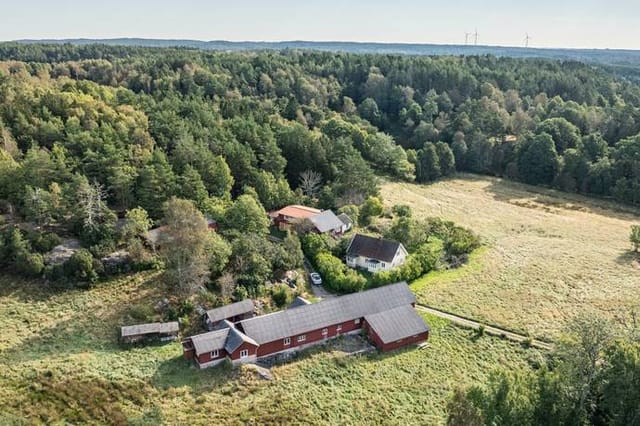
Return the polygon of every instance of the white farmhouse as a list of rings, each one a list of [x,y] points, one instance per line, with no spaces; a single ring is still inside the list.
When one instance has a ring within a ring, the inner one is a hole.
[[[403,264],[408,254],[406,250],[402,244],[396,241],[373,237],[360,234],[356,234],[352,239],[347,249],[346,259],[346,263],[349,267],[356,268],[356,267],[365,269],[370,272],[386,271]]]

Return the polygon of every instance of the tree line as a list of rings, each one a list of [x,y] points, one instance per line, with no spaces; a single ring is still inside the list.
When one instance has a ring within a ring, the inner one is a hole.
[[[401,180],[427,182],[462,171],[495,175],[570,191],[614,197],[625,203],[640,204],[640,87],[598,68],[578,63],[490,57],[421,57],[294,51],[223,52],[92,45],[85,46],[0,43],[0,197],[2,210],[12,223],[29,222],[35,229],[20,228],[23,249],[10,230],[3,238],[5,266],[42,273],[38,239],[73,236],[81,240],[85,260],[99,260],[123,246],[138,254],[139,265],[149,264],[139,233],[122,232],[122,224],[144,216],[153,227],[166,222],[168,200],[189,200],[201,214],[222,224],[224,242],[230,245],[234,276],[251,287],[269,276],[265,272],[273,261],[260,214],[297,201],[323,208],[361,206],[377,194],[380,174]],[[247,232],[261,236],[248,242]]]

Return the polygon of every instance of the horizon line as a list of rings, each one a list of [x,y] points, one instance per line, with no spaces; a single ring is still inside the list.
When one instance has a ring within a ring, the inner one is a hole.
[[[242,40],[214,39],[208,40],[192,38],[163,38],[124,36],[118,37],[107,37],[103,38],[81,37],[47,38],[25,38],[6,40],[0,40],[0,43],[22,43],[26,42],[35,43],[58,42],[89,41],[99,42],[104,41],[132,40],[151,41],[186,42],[213,43],[218,42],[242,44],[243,43],[266,44],[300,43],[353,44],[394,45],[415,46],[451,46],[467,48],[504,48],[528,50],[575,50],[598,51],[615,51],[640,52],[640,48],[621,48],[599,47],[547,47],[529,46],[480,44],[446,43],[402,41],[397,42],[387,41],[333,40],[313,40],[293,39],[271,40]]]

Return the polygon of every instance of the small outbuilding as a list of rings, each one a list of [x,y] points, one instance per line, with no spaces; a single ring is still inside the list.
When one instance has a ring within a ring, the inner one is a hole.
[[[153,340],[156,339],[160,341],[171,341],[177,338],[179,330],[179,323],[174,321],[175,322],[159,323],[160,322],[125,326],[121,326],[121,342],[127,344]]]
[[[233,323],[250,318],[254,316],[255,307],[253,302],[250,298],[239,302],[226,305],[213,309],[207,311],[204,318],[206,327],[210,330],[216,327],[221,321],[226,320]]]
[[[366,332],[369,338],[381,352],[385,352],[412,344],[419,343],[427,340],[429,336],[429,327],[422,318],[411,305],[404,305],[392,309],[364,316]]]
[[[344,213],[340,213],[337,217],[342,223],[342,233],[344,233],[352,229],[353,225],[353,221],[348,215]]]

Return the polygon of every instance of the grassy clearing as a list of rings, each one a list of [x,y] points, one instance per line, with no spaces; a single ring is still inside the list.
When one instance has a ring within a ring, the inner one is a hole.
[[[426,186],[401,183],[386,183],[381,190],[387,204],[409,204],[417,216],[439,216],[469,228],[480,234],[486,246],[472,256],[470,264],[459,270],[431,274],[412,284],[421,303],[543,337],[556,335],[571,317],[580,313],[595,313],[613,318],[622,311],[640,304],[640,259],[631,253],[628,238],[631,224],[640,223],[640,214],[633,209],[604,201],[542,189],[493,178],[465,175]]]
[[[161,418],[167,424],[256,423],[363,424],[443,424],[446,400],[455,386],[483,381],[490,370],[497,366],[527,367],[541,362],[542,354],[496,338],[475,336],[472,331],[460,329],[439,318],[426,317],[433,330],[428,349],[412,349],[390,354],[348,358],[336,351],[315,349],[293,363],[273,368],[274,380],[263,381],[248,370],[218,368],[200,371],[181,358],[180,344],[122,349],[116,344],[117,326],[131,320],[130,313],[136,307],[152,305],[163,296],[155,274],[142,274],[107,282],[91,290],[52,292],[35,283],[0,278],[0,413],[0,420],[51,423],[63,421],[74,423],[159,424]]]

